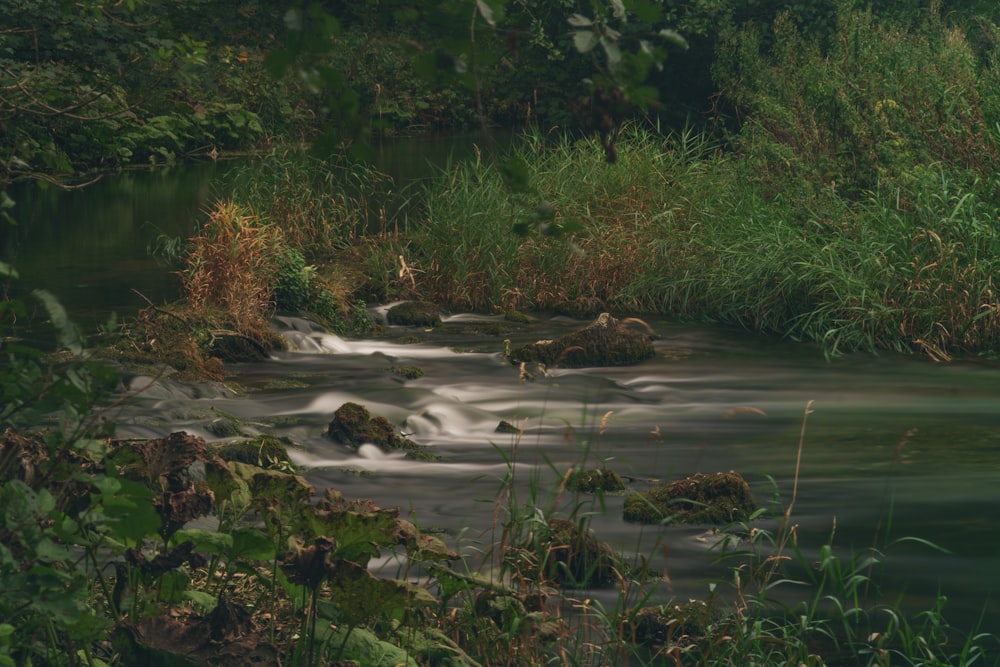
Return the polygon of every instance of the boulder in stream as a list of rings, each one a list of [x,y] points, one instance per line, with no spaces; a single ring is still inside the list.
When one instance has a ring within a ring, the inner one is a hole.
[[[327,436],[356,450],[363,444],[374,444],[384,451],[404,450],[408,458],[424,460],[437,458],[423,447],[402,436],[394,425],[383,416],[373,416],[366,407],[352,402],[347,402],[335,411],[334,416],[327,429]]]
[[[422,301],[407,301],[395,305],[389,308],[386,314],[387,322],[391,325],[433,327],[439,326],[442,322],[438,306],[430,302]]]
[[[667,521],[691,524],[724,524],[747,519],[757,508],[747,482],[740,474],[731,471],[706,474],[696,474],[668,484],[659,486],[645,492],[632,494],[626,497],[623,510],[623,520],[638,523],[662,523]]]
[[[547,579],[559,585],[586,588],[610,584],[616,580],[616,569],[622,567],[614,552],[608,544],[597,539],[591,531],[570,520],[555,517],[548,520],[547,529],[540,545],[540,551],[545,554],[544,572]]]
[[[589,325],[553,340],[542,340],[511,351],[510,358],[511,363],[537,362],[550,366],[573,368],[628,365],[635,364],[655,356],[648,325],[633,318],[619,321],[608,313],[602,313]],[[627,327],[633,323],[640,323],[647,331],[639,331]]]

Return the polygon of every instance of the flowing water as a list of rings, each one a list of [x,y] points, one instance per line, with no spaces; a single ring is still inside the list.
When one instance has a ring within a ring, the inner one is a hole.
[[[503,359],[504,337],[515,345],[568,332],[583,322],[543,316],[498,334],[483,334],[482,317],[458,314],[448,317],[446,330],[429,334],[389,328],[389,335],[369,340],[346,340],[318,331],[303,319],[279,318],[275,323],[293,348],[266,361],[232,366],[239,392],[223,386],[192,386],[138,376],[128,378],[136,399],[112,415],[124,436],[159,436],[182,429],[212,439],[211,422],[233,414],[245,430],[287,436],[299,445],[291,453],[311,483],[399,509],[426,529],[439,530],[464,553],[473,555],[493,543],[497,501],[503,478],[513,471],[517,496],[549,510],[592,512],[595,534],[624,553],[649,556],[652,567],[669,574],[660,596],[704,597],[711,579],[725,575],[704,527],[644,527],[622,521],[623,496],[589,497],[555,493],[559,478],[569,467],[605,461],[639,490],[692,473],[737,470],[748,480],[761,506],[779,497],[779,513],[791,501],[800,436],[803,442],[797,492],[791,514],[801,544],[810,555],[830,539],[844,558],[875,546],[885,554],[886,603],[905,592],[908,605],[926,610],[939,592],[949,598],[944,614],[956,625],[1000,632],[1000,521],[1000,365],[973,359],[938,365],[918,357],[851,355],[827,362],[817,347],[727,331],[646,320],[658,333],[655,358],[632,367],[536,372],[530,382]],[[220,166],[108,178],[99,187],[77,192],[18,193],[22,224],[6,233],[0,259],[17,264],[24,285],[52,290],[79,321],[100,321],[113,309],[126,316],[144,304],[131,287],[155,301],[172,298],[172,275],[145,254],[160,233],[183,230],[214,193],[210,183]],[[334,411],[347,400],[363,404],[439,455],[440,461],[416,462],[364,446],[357,453],[323,436]],[[420,366],[425,376],[406,381],[386,369],[403,365]],[[501,419],[523,427],[521,437],[495,432]],[[423,342],[404,344],[400,336],[413,333]]]
[[[291,453],[312,484],[400,509],[424,528],[441,530],[469,555],[491,545],[498,493],[513,461],[517,495],[526,502],[534,490],[543,509],[592,511],[595,533],[624,553],[650,556],[653,568],[668,572],[673,587],[662,595],[705,596],[710,580],[724,575],[703,527],[644,528],[621,520],[624,495],[607,495],[602,505],[590,496],[554,498],[560,476],[571,467],[606,462],[629,480],[634,491],[696,472],[739,471],[750,483],[760,505],[768,505],[778,493],[783,508],[791,499],[802,420],[807,417],[796,500],[791,514],[803,548],[814,553],[831,538],[844,559],[875,546],[886,554],[886,603],[905,590],[910,607],[929,610],[938,591],[948,595],[951,622],[972,626],[985,609],[984,627],[1000,628],[996,568],[1000,552],[995,514],[1000,498],[996,464],[1000,439],[995,393],[1000,373],[993,365],[957,362],[943,367],[917,358],[854,356],[827,363],[816,348],[760,339],[742,333],[708,330],[650,321],[659,334],[656,358],[632,367],[549,371],[528,382],[503,357],[503,337],[465,334],[472,315],[445,319],[458,333],[434,334],[418,345],[392,342],[403,330],[375,340],[346,340],[312,329],[306,321],[286,318],[277,323],[296,350],[278,353],[271,360],[235,367],[241,393],[158,384],[117,417],[128,435],[157,436],[180,428],[212,440],[211,423],[230,414],[239,417],[248,431],[285,435],[300,446]],[[347,401],[362,403],[441,457],[437,462],[416,462],[366,446],[356,453],[323,435],[334,411]],[[502,334],[517,344],[569,331],[583,322],[541,318],[517,332]],[[425,376],[405,381],[387,369],[402,365],[420,366]],[[502,419],[524,428],[521,437],[495,432]],[[951,551],[947,555],[912,540],[913,536]],[[131,389],[144,388],[150,378],[135,377]]]

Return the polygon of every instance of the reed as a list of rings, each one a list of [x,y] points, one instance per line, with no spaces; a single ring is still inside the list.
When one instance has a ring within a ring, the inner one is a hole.
[[[530,193],[505,193],[500,167],[478,161],[456,165],[426,189],[422,212],[410,219],[405,232],[388,240],[378,253],[385,296],[421,295],[453,308],[488,312],[515,309],[552,310],[569,301],[587,299],[618,311],[652,313],[688,320],[720,323],[822,344],[829,355],[854,350],[918,351],[937,359],[995,348],[1000,334],[1000,309],[993,283],[1000,260],[1000,241],[993,221],[1000,215],[1000,202],[941,164],[922,169],[920,181],[850,197],[829,186],[805,197],[773,195],[750,158],[721,151],[704,137],[681,133],[667,138],[632,127],[620,140],[621,160],[608,166],[596,142],[562,139],[553,144],[529,137],[513,156],[529,166]],[[387,273],[400,254],[412,271],[404,278]]]

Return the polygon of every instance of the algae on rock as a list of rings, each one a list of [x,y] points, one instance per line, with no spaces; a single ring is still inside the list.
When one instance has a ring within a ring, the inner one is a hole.
[[[512,363],[523,363],[538,362],[546,365],[570,368],[629,365],[639,363],[654,356],[655,352],[648,332],[642,332],[626,327],[632,320],[619,321],[607,313],[603,313],[589,325],[553,340],[545,340],[530,344],[512,351],[509,358]]]
[[[640,523],[678,522],[692,524],[724,524],[747,519],[757,508],[748,485],[744,478],[734,471],[724,473],[696,474],[669,484],[658,486],[648,491],[629,495],[625,500],[623,511],[623,520]]]

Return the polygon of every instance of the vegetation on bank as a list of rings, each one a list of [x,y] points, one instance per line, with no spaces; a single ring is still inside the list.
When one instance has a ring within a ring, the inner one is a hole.
[[[961,30],[933,13],[916,27],[905,28],[862,11],[844,12],[839,16],[839,39],[824,49],[806,40],[788,21],[778,22],[767,49],[753,28],[733,36],[724,47],[717,74],[747,117],[739,132],[720,141],[697,131],[662,134],[637,124],[619,139],[618,160],[610,165],[596,139],[549,141],[530,135],[505,164],[469,161],[451,168],[427,188],[420,212],[409,219],[405,231],[374,250],[367,270],[381,299],[414,292],[451,308],[487,311],[554,309],[567,302],[594,301],[621,312],[643,312],[727,324],[823,344],[829,353],[858,349],[920,351],[940,360],[957,353],[988,353],[998,347],[1000,308],[993,283],[999,259],[1000,182],[993,168],[1000,140],[998,42],[975,43]],[[518,168],[530,187],[513,196],[505,188]],[[396,274],[399,256],[410,270],[404,278]],[[994,24],[982,23],[982,32],[1000,36]]]

